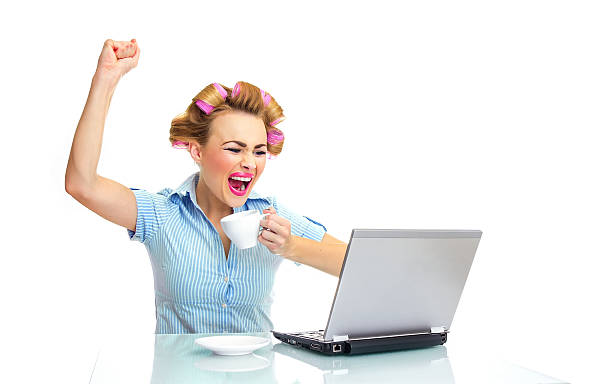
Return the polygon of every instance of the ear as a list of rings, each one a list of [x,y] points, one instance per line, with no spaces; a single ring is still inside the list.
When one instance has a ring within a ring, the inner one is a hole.
[[[189,152],[193,160],[198,164],[200,163],[202,155],[202,149],[199,143],[195,142],[190,142],[189,145]]]

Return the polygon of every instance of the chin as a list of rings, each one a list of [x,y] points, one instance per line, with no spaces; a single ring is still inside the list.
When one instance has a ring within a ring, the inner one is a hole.
[[[227,193],[227,197],[225,201],[227,204],[233,208],[238,207],[244,205],[250,193],[250,191],[246,191],[248,192],[243,196],[238,196],[234,195],[231,191]]]

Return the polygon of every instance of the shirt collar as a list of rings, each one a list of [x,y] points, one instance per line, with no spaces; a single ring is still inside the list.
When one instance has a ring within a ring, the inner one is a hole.
[[[196,172],[195,173],[191,175],[176,189],[172,192],[171,196],[177,194],[177,195],[186,196],[187,193],[193,194],[195,190],[195,184],[197,181],[198,176],[199,178],[199,174],[200,173]]]

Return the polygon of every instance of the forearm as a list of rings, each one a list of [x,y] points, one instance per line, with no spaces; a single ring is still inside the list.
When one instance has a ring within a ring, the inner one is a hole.
[[[347,244],[336,239],[332,242],[320,242],[313,240],[292,235],[291,241],[292,245],[290,249],[285,257],[293,261],[310,266],[338,277],[340,274],[347,248]]]
[[[110,77],[104,77],[96,73],[92,80],[89,95],[75,133],[66,170],[65,180],[66,190],[77,188],[83,185],[92,185],[97,176],[97,167],[100,156],[104,126],[113,93],[119,79]]]

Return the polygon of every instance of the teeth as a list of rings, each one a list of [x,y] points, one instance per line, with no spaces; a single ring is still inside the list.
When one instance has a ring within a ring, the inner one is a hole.
[[[250,182],[252,179],[253,178],[241,177],[229,177],[232,179],[246,182]]]
[[[243,191],[245,190],[245,185],[243,185],[245,184],[241,185],[240,189],[238,190]]]

